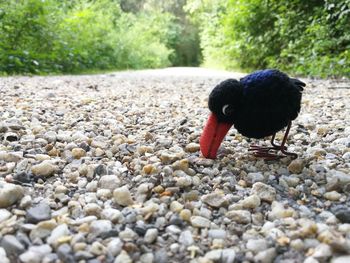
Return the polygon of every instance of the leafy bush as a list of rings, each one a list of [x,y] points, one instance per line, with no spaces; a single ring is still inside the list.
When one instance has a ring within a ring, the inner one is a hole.
[[[0,71],[11,72],[26,72],[37,73],[40,71],[44,71],[49,67],[55,67],[55,65],[47,65],[55,56],[54,51],[54,47],[58,37],[55,32],[61,16],[56,1],[47,0],[45,4],[39,0],[30,0],[26,1],[0,1],[0,39],[2,40],[0,43]]]
[[[0,72],[15,73],[26,73],[79,72],[98,69],[102,70],[113,69],[162,67],[170,64],[169,57],[172,52],[168,47],[167,37],[170,26],[171,17],[167,14],[161,14],[152,12],[142,13],[136,15],[122,12],[118,1],[109,0],[93,1],[84,0],[80,1],[28,0],[18,1],[0,1],[0,38],[4,40],[0,44]]]
[[[267,0],[184,0],[170,1],[148,0],[61,0],[22,0],[12,1],[0,0],[0,72],[42,74],[54,72],[80,72],[97,70],[132,69],[188,65],[195,66],[200,64],[203,59],[203,65],[232,69],[253,70],[263,68],[279,68],[294,74],[326,77],[331,76],[350,76],[350,0],[293,0],[289,1]]]
[[[193,0],[188,4],[189,11],[197,15],[197,20],[201,30],[201,42],[205,62],[218,61],[223,68],[251,70],[261,68],[276,67],[297,74],[326,77],[327,76],[350,76],[350,57],[349,53],[350,43],[350,0],[311,0],[307,1],[299,0],[288,1],[268,0],[215,0],[215,4],[211,4],[208,0],[199,1]]]
[[[208,67],[227,68],[228,61],[225,59],[227,58],[223,53],[223,48],[225,39],[223,34],[222,17],[226,10],[227,0],[189,0],[184,8],[185,8],[191,18],[193,23],[198,27],[199,31],[200,43],[201,51],[203,59],[203,65]]]

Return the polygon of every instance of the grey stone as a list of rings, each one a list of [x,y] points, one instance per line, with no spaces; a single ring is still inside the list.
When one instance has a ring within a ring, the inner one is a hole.
[[[4,248],[8,257],[9,255],[16,256],[22,254],[25,250],[25,249],[24,245],[17,240],[15,236],[11,235],[5,235],[2,239],[0,243],[0,247]]]
[[[344,206],[340,206],[336,208],[335,208],[333,213],[337,218],[337,219],[343,223],[350,223],[350,207]]]
[[[258,182],[254,184],[252,188],[252,193],[257,195],[262,201],[266,201],[270,203],[276,199],[276,190],[272,187],[263,183],[259,182]]]
[[[225,230],[219,229],[211,229],[208,231],[208,235],[210,238],[217,239],[222,239],[226,238],[226,234],[227,235]]]
[[[168,257],[166,250],[162,248],[162,249],[157,250],[155,253],[154,258],[154,262],[161,263],[165,263],[169,262]]]
[[[182,232],[179,237],[179,243],[185,246],[189,246],[193,244],[194,242],[191,231],[190,230],[186,230]]]
[[[224,195],[225,194],[217,193],[212,193],[210,194],[205,195],[202,197],[202,201],[212,207],[218,208],[220,207],[224,207],[228,205],[228,202]]]
[[[31,207],[27,210],[26,216],[27,222],[36,224],[37,223],[41,221],[47,220],[51,218],[51,210],[50,206],[46,203],[44,202],[42,202],[38,204]]]
[[[58,257],[62,262],[69,263],[75,263],[74,255],[73,255],[71,247],[67,244],[63,244],[59,246],[56,252]]]
[[[108,220],[95,220],[97,221],[93,221],[90,225],[90,229],[91,233],[95,235],[96,236],[100,235],[102,233],[112,230],[112,223]]]

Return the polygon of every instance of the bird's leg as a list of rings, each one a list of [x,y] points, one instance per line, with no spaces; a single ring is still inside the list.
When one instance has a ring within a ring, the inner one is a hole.
[[[286,156],[283,157],[287,156],[291,156],[294,160],[295,159],[299,156],[295,153],[287,152],[287,147],[285,147],[285,142],[286,144],[287,139],[291,126],[291,122],[292,124],[291,120],[288,125],[282,141],[281,148],[280,147],[281,152]]]
[[[275,138],[276,134],[276,133],[272,135],[271,142],[272,148],[271,146],[269,147],[265,147],[257,145],[251,145],[249,151],[256,151],[263,152],[267,152],[271,150],[275,150],[277,151],[281,149],[281,146],[274,143]]]
[[[282,149],[281,146],[282,145],[279,145],[275,144],[274,140],[275,140],[276,133],[272,135],[271,141],[271,145],[273,146],[272,148],[276,150],[278,150]],[[288,148],[284,146],[283,147],[285,151],[286,149]],[[289,128],[287,132],[286,130],[287,136],[289,132]]]
[[[291,122],[289,122],[283,138],[281,146],[274,143],[276,133],[272,135],[271,141],[272,147],[263,147],[256,145],[252,145],[248,151],[252,151],[254,156],[257,157],[261,157],[267,160],[272,160],[285,157],[288,156],[292,156],[293,159],[297,158],[297,154],[289,152],[287,152],[287,147],[285,146],[291,126]],[[272,150],[273,151],[281,151],[283,155],[279,155],[274,153],[269,152]]]

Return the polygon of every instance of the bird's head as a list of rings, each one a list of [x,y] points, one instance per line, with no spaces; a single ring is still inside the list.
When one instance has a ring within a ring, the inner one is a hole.
[[[209,100],[208,105],[211,112],[207,123],[200,139],[200,145],[202,154],[207,158],[215,158],[219,147],[220,147],[221,143],[228,131],[234,123],[236,118],[238,109],[240,108],[243,95],[243,85],[238,81],[231,78],[220,83],[214,88],[209,96]]]
[[[227,79],[216,86],[212,91],[209,96],[208,106],[213,115],[215,114],[219,122],[225,123],[229,123],[233,124],[235,119],[235,113],[240,106],[242,98],[243,91],[243,87],[241,83],[234,79]]]

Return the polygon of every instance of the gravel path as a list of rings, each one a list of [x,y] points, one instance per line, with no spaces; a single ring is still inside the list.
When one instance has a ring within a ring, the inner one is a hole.
[[[250,156],[247,150],[251,142],[232,129],[225,140],[217,160],[201,159],[198,142],[202,127],[208,116],[207,96],[217,82],[229,77],[239,78],[241,74],[190,68],[161,69],[100,75],[40,77],[12,77],[0,78],[0,262],[48,263],[61,262],[112,262],[117,263],[140,262],[144,263],[189,262],[207,263],[214,262],[299,262],[312,263],[323,262],[344,263],[350,261],[350,82],[306,80],[307,87],[304,93],[302,111],[292,127],[289,143],[291,150],[300,154],[297,160],[264,161]]]

